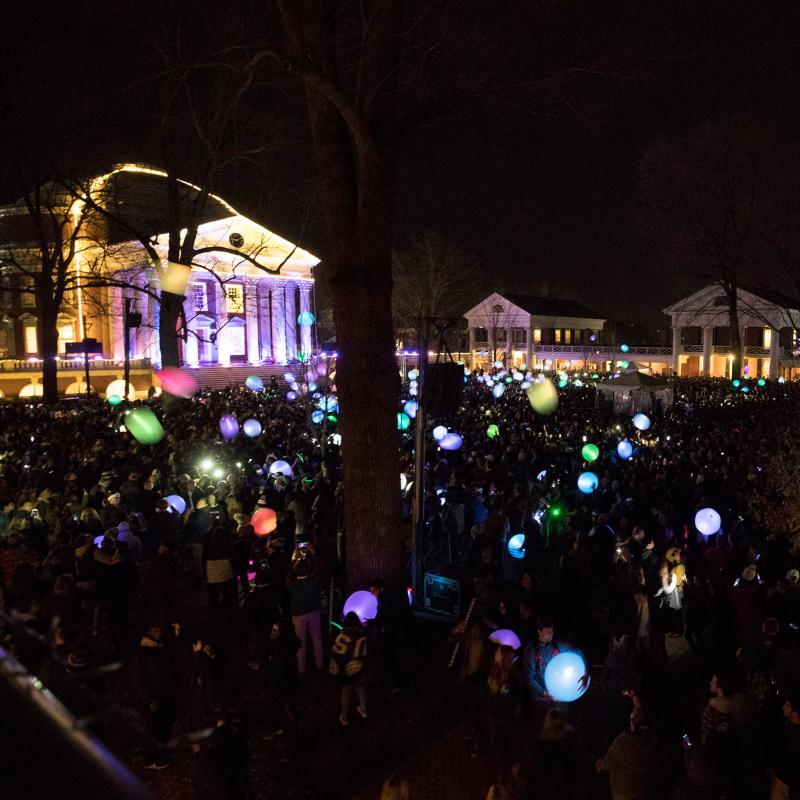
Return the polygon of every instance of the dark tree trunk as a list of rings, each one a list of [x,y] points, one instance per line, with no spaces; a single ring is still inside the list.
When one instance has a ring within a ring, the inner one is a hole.
[[[729,322],[731,342],[731,351],[733,355],[732,372],[731,378],[742,377],[744,370],[744,352],[745,344],[742,340],[738,317],[738,297],[735,285],[731,290],[727,291],[728,299]]]
[[[43,402],[47,405],[52,405],[58,402],[58,394],[57,373],[58,363],[56,359],[58,352],[58,338],[57,313],[51,309],[43,307],[40,322],[39,336],[40,340],[39,350],[43,360],[42,369]]]
[[[160,296],[159,338],[162,366],[179,366],[180,362],[177,330],[184,297],[162,290]]]

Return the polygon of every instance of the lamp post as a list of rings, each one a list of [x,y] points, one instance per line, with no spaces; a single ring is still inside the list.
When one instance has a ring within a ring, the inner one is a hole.
[[[142,319],[142,314],[133,310],[135,302],[133,298],[126,298],[125,302],[124,321],[124,380],[125,386],[124,390],[125,400],[127,401],[129,393],[130,375],[130,330],[140,327]]]

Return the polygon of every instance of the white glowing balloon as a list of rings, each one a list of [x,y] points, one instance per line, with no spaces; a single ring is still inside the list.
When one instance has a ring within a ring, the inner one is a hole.
[[[113,395],[117,395],[119,397],[125,397],[125,381],[121,379],[112,381],[106,388],[105,395],[107,399]],[[131,382],[128,383],[128,400],[133,401],[135,398],[135,390]]]
[[[634,415],[632,419],[632,423],[638,430],[643,431],[647,431],[651,426],[651,422],[649,418],[646,414],[640,412]]]
[[[446,426],[439,425],[434,428],[432,433],[434,440],[439,441],[448,433]]]
[[[494,386],[492,393],[495,399],[499,399],[503,394],[505,390],[505,386],[499,383]]]
[[[290,464],[284,460],[277,460],[269,465],[269,473],[274,476],[280,474],[288,478],[292,477],[292,468]]]
[[[548,415],[553,413],[557,409],[558,403],[558,393],[554,386],[550,380],[545,379],[540,383],[533,384],[527,391],[527,396],[532,407],[535,412],[542,415]]]
[[[702,535],[709,536],[718,533],[721,527],[721,518],[718,512],[711,508],[703,508],[696,513],[694,521],[697,529]]]

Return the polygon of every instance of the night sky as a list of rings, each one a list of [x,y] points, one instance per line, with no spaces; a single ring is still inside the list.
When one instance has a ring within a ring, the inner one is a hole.
[[[586,36],[634,41],[637,63],[617,84],[602,87],[601,111],[575,115],[528,98],[509,104],[469,99],[414,133],[400,151],[397,241],[425,227],[455,239],[480,260],[490,282],[536,291],[538,282],[556,282],[601,312],[638,321],[649,320],[687,286],[661,267],[637,236],[631,215],[636,199],[636,165],[643,146],[655,137],[684,134],[702,123],[744,113],[756,113],[793,126],[800,95],[798,50],[800,12],[796,3],[724,3],[691,1],[678,3],[569,3],[571,16],[544,30],[547,46],[533,35],[525,57],[533,60],[575,48],[579,60]],[[53,93],[79,101],[82,95],[101,97],[102,119],[84,121],[74,160],[87,170],[115,161],[155,158],[148,146],[150,87],[129,88],[143,66],[138,56],[142,28],[131,27],[113,3],[106,7],[31,3],[4,44],[1,88],[5,99],[0,172],[0,200],[14,199],[13,158],[20,139],[34,129],[45,140]],[[312,251],[317,236],[312,183],[301,143],[292,135],[268,178],[256,182],[245,171],[221,177],[219,190],[233,204],[289,238],[303,236]],[[486,14],[498,14],[495,42],[502,52],[504,32],[515,26],[515,16],[537,3],[484,3]],[[284,103],[279,110],[292,130],[292,111]],[[636,6],[635,19],[625,8]]]

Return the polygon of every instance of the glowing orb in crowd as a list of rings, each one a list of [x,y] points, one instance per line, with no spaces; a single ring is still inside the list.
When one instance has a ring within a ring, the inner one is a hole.
[[[368,591],[364,590],[359,590],[350,595],[344,603],[343,612],[343,617],[352,612],[356,613],[362,623],[373,619],[377,616],[378,608],[378,599]]]
[[[694,521],[696,529],[702,534],[708,536],[718,533],[721,527],[721,518],[718,512],[711,508],[703,508],[696,513]]]
[[[407,376],[409,381],[415,381],[419,378],[418,377],[419,374],[417,369],[412,369],[408,372]]]
[[[274,510],[267,508],[258,508],[253,514],[251,518],[251,523],[253,527],[255,534],[259,536],[264,536],[274,532],[277,528],[277,516]]]
[[[408,478],[405,473],[401,473],[400,478],[400,487],[402,492],[405,491],[408,485]]]
[[[744,393],[749,393],[749,387],[747,386],[742,386],[741,388],[741,392]]]
[[[286,396],[287,400],[291,401],[295,400],[298,396],[297,392],[295,391],[289,391]]]
[[[338,411],[339,407],[338,400],[334,397],[324,397],[319,400],[317,406],[322,410],[326,412],[334,413]]]
[[[188,399],[192,397],[197,390],[198,386],[197,382],[194,377],[183,372],[178,367],[164,367],[162,370],[154,372],[155,377],[160,381],[163,390],[174,396]]]
[[[439,441],[439,445],[443,450],[454,451],[459,450],[462,446],[463,442],[462,437],[458,434],[453,432],[449,432]]]
[[[577,485],[580,491],[585,494],[591,494],[599,486],[599,479],[595,473],[588,471],[580,474],[577,481]]]
[[[137,408],[125,417],[125,425],[127,429],[131,434],[140,444],[151,445],[158,443],[164,437],[165,432],[158,419],[150,408]]]
[[[446,426],[439,425],[434,428],[432,434],[435,441],[441,441],[448,432]]]
[[[220,431],[224,439],[229,440],[237,437],[239,433],[239,424],[233,415],[224,415],[220,418],[219,425]]]
[[[309,382],[307,386],[307,390],[313,393],[317,390],[318,386],[316,382],[312,381],[310,382]]]
[[[93,538],[93,544],[97,547],[101,547],[104,539],[106,538],[105,534],[104,533],[97,536]]]
[[[328,365],[324,362],[319,362],[316,367],[317,374],[322,377],[326,376],[328,371]]]
[[[527,390],[527,395],[530,403],[534,411],[539,414],[548,415],[554,412],[558,405],[558,395],[555,387],[550,380],[545,379],[540,383],[536,383]]]
[[[251,375],[246,378],[245,384],[248,389],[254,392],[257,392],[263,389],[264,387],[263,379],[259,376],[255,375]]]
[[[289,478],[293,476],[292,468],[290,464],[284,460],[277,460],[269,465],[269,473],[274,476],[279,474]]]
[[[108,396],[107,400],[110,405],[115,406],[119,405],[123,401],[122,397],[116,394],[111,394],[113,395]]]
[[[582,458],[587,462],[591,462],[596,461],[599,456],[600,452],[598,447],[595,444],[589,443],[584,445],[581,451]]]
[[[624,360],[620,362],[620,368],[623,369],[627,369],[629,365],[629,362],[625,360]]]
[[[411,418],[415,418],[418,410],[418,405],[417,401],[410,400],[405,403],[403,407],[403,411],[407,416]]]
[[[512,630],[506,629],[498,629],[490,635],[489,640],[494,643],[503,646],[509,646],[516,650],[521,647],[521,642],[519,638]]]
[[[597,338],[596,335],[597,334],[590,334],[589,339],[591,342],[595,342]]]
[[[491,439],[496,438],[499,434],[499,427],[495,424],[490,424],[487,429],[487,437]]]
[[[316,424],[320,424],[323,422],[325,415],[323,411],[319,410],[315,410],[311,415],[311,419],[312,423]]]
[[[765,386],[766,384],[766,380],[762,378],[758,380],[757,385],[761,387]]]
[[[569,382],[567,378],[566,377],[562,377],[559,381],[559,388],[566,388]]]
[[[494,367],[498,369],[501,369],[503,365],[502,362],[503,361],[498,360],[494,362]]]
[[[243,422],[243,430],[246,436],[253,438],[259,436],[262,431],[262,426],[258,420],[251,418]]]
[[[314,324],[315,320],[314,314],[309,311],[302,311],[298,316],[297,320],[299,325],[302,327],[309,327]]]
[[[623,440],[618,443],[617,448],[617,453],[624,461],[630,458],[633,452],[633,447],[631,443],[627,440]]]
[[[107,399],[114,395],[124,398],[125,396],[125,381],[122,379],[112,381],[106,388],[105,393]],[[132,384],[129,381],[127,399],[131,401],[135,400],[135,390]]]
[[[624,343],[620,345],[620,348],[621,352],[626,353],[630,350],[628,345]]]
[[[502,384],[498,383],[499,384],[495,385],[492,391],[493,397],[498,400],[503,394],[506,388]]]
[[[510,537],[508,541],[507,547],[509,554],[512,558],[521,559],[525,557],[525,550],[526,538],[524,533],[517,533]]]
[[[750,371],[750,367],[747,363],[744,367],[744,371],[745,375],[748,375]]]
[[[583,386],[583,382],[579,379],[575,379],[574,382],[574,386],[577,387],[581,387]]]
[[[547,691],[557,702],[573,702],[583,695],[587,687],[582,685],[582,679],[586,672],[586,665],[583,659],[578,653],[570,652],[563,652],[552,658],[545,669],[544,680]]]
[[[165,498],[167,501],[170,507],[180,515],[184,513],[186,509],[186,502],[181,496],[177,495],[170,495]]]
[[[736,388],[737,388],[741,385],[741,381],[739,379],[735,379],[732,381],[732,385]]]
[[[342,439],[341,434],[335,433],[330,436],[330,442],[336,446],[341,446]]]
[[[785,378],[782,376],[781,375],[778,379],[778,383],[782,384],[785,383]]]
[[[532,383],[530,381],[526,379],[520,384],[520,388],[525,391],[527,392],[527,390],[531,387]]]
[[[633,416],[632,420],[634,427],[641,431],[647,431],[651,426],[651,422],[649,418],[646,414],[639,412]]]
[[[537,474],[536,479],[538,481],[544,481],[547,475],[547,469],[543,469]]]
[[[410,418],[407,414],[403,412],[399,412],[397,415],[397,429],[402,431],[407,430],[410,426],[411,422]]]

